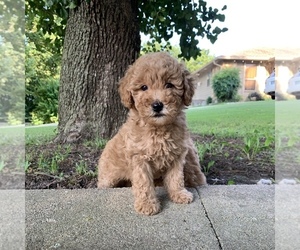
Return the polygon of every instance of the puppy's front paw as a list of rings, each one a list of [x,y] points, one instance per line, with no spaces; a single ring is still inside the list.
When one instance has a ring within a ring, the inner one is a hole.
[[[185,189],[179,191],[178,192],[170,193],[170,197],[173,202],[183,204],[187,204],[192,202],[193,200],[193,194]]]
[[[141,214],[148,215],[153,215],[157,214],[160,210],[160,205],[158,201],[154,202],[144,202],[136,201],[134,206],[136,211]]]

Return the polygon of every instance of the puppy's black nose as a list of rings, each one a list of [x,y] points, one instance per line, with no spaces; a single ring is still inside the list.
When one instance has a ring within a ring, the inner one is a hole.
[[[154,112],[159,113],[161,110],[162,112],[163,106],[164,106],[162,102],[157,101],[152,104],[152,108]]]

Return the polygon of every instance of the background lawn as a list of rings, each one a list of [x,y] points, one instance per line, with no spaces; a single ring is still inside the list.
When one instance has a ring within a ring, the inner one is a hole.
[[[18,126],[10,126],[0,127],[0,145],[11,145],[9,146],[18,145],[24,145],[25,141],[24,139],[25,131],[25,127],[24,125],[20,125]]]
[[[220,137],[243,137],[248,136],[254,133],[266,137],[275,137],[275,101],[262,101],[260,102],[229,103],[202,107],[192,107],[186,110],[187,120],[189,128],[191,132],[203,135],[212,135]],[[36,143],[54,138],[56,131],[56,124],[43,126],[26,127],[25,132],[26,143]],[[276,102],[276,113],[278,118],[281,110],[288,110],[290,107],[292,102]],[[0,129],[0,134],[7,134],[7,132],[14,133],[21,130],[17,128],[12,129]],[[278,122],[287,119],[278,119]],[[290,115],[286,114],[283,114],[284,117]]]
[[[192,107],[186,110],[187,120],[189,128],[192,132],[205,135],[210,135],[232,137],[242,137],[256,130],[263,134],[265,133],[274,134],[275,126],[275,101],[263,101],[259,102],[230,103],[201,107]],[[56,125],[54,125],[25,127],[26,141],[29,142],[35,139],[45,137],[50,139],[54,137],[56,133]],[[20,130],[15,128],[13,129],[0,129],[0,134],[6,134],[7,132],[14,133]],[[286,106],[288,102],[280,102],[276,104],[276,109],[281,110],[282,108],[286,110]],[[285,106],[283,108],[281,103]]]
[[[276,130],[281,130],[281,132],[287,132],[293,129],[293,133],[298,136],[300,135],[300,100],[292,100],[290,101],[286,101],[276,102],[275,107],[275,118]]]
[[[191,132],[203,135],[212,135],[224,137],[243,137],[255,132],[256,133],[267,136],[274,136],[275,130],[275,101],[260,101],[258,102],[228,103],[224,104],[201,107],[190,108],[186,112],[188,125],[191,131]]]
[[[41,143],[47,141],[49,141],[55,137],[56,133],[57,125],[55,124],[47,124],[49,125],[33,126],[32,127],[30,126],[26,127],[25,131],[25,135],[26,143],[30,144],[31,143]]]

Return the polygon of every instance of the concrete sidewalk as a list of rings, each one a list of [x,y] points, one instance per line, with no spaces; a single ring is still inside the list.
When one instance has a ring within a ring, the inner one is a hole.
[[[135,249],[140,250],[147,249],[232,249],[275,249],[275,229],[279,231],[279,235],[276,231],[276,249],[296,249],[299,244],[299,207],[300,185],[285,187],[275,191],[279,185],[250,185],[248,186],[209,186],[196,189],[190,189],[194,194],[195,198],[193,203],[187,205],[175,204],[171,202],[163,188],[157,188],[157,192],[162,205],[162,212],[154,216],[143,216],[136,213],[133,207],[133,196],[130,188],[126,188],[102,190],[93,189],[81,190],[33,190],[23,191],[26,199],[26,240],[24,236],[24,245],[28,249],[96,249]],[[278,194],[280,199],[284,201],[278,209],[276,205],[276,228],[275,224],[275,198]],[[0,191],[0,198],[6,196],[9,201],[9,191]],[[7,248],[11,242],[7,241],[2,249],[23,249],[21,248]],[[19,219],[14,219],[14,223],[22,228],[24,224],[18,223]],[[287,221],[294,232],[285,229]],[[13,207],[6,215],[14,214]],[[8,232],[10,228],[6,228],[2,233]],[[18,242],[18,234],[13,242]]]
[[[157,215],[149,217],[136,214],[133,207],[133,197],[130,188],[102,190],[70,190],[26,191],[26,229],[27,235],[26,239],[27,249],[165,249],[274,249],[275,236],[274,231],[274,186],[211,186],[192,190],[195,197],[194,203],[186,205],[174,204],[168,198],[164,188],[156,188],[162,204],[162,212]]]

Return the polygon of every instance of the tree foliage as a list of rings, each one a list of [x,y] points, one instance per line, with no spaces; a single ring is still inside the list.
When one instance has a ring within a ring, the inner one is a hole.
[[[0,63],[0,120],[16,124],[22,123],[24,120],[24,59],[24,8],[23,1],[15,0],[0,1]]]
[[[25,107],[25,117],[27,122],[33,122],[33,117],[41,123],[47,123],[52,122],[53,117],[57,117],[58,103],[59,76],[60,68],[60,57],[50,51],[46,51],[42,52],[37,50],[34,43],[31,42],[26,45],[25,56],[26,54],[25,63],[26,76],[25,79],[26,86]],[[44,37],[41,37],[40,40],[43,41]]]
[[[234,100],[237,94],[239,87],[241,86],[240,73],[238,68],[225,68],[214,74],[214,75],[212,79],[212,85],[214,93],[218,100],[222,102]]]
[[[208,7],[206,1],[200,0],[197,2],[186,0],[173,1],[171,2],[163,0],[155,0],[149,1],[140,1],[139,16],[141,25],[140,27],[142,32],[151,36],[152,42],[156,41],[160,44],[163,38],[166,41],[173,37],[174,32],[180,36],[180,45],[181,53],[179,56],[189,60],[192,56],[195,60],[200,55],[200,51],[198,44],[197,36],[203,38],[205,37],[213,43],[217,40],[218,35],[223,32],[227,31],[227,28],[220,28],[212,24],[216,21],[224,22],[225,18],[225,15],[220,13],[218,9],[212,7]],[[226,5],[223,6],[222,11],[226,9]]]
[[[188,59],[190,60],[185,60],[183,59],[186,66],[189,71],[192,72],[198,70],[206,64],[214,59],[214,56],[210,54],[209,50],[204,49],[201,51],[201,55],[197,56],[196,59],[192,58]],[[173,46],[169,47],[165,42],[160,43],[156,42],[152,45],[150,45],[146,43],[142,45],[142,55],[145,51],[150,52],[161,51],[165,49],[163,48],[167,48],[171,55],[172,55],[176,58],[180,58],[181,50],[179,46]]]
[[[202,50],[201,51],[201,55],[200,55],[195,58],[191,58],[190,60],[186,61],[186,67],[190,70],[188,71],[193,72],[200,69],[201,68],[206,64],[210,62],[214,59],[214,56],[210,54],[210,51],[205,49],[204,49]]]
[[[140,24],[140,31],[150,35],[150,39],[149,44],[160,43],[164,40],[168,42],[171,37],[172,39],[174,32],[180,35],[180,43],[181,53],[179,56],[188,59],[192,57],[196,59],[200,54],[201,49],[197,37],[208,38],[213,44],[217,39],[219,34],[228,30],[225,28],[221,28],[215,25],[215,21],[224,22],[225,16],[216,8],[211,7],[207,5],[206,1],[200,0],[196,2],[188,0],[180,0],[171,2],[164,0],[138,0],[139,13],[138,17]],[[27,0],[26,5],[26,13],[27,23],[32,23],[33,20],[37,18],[37,30],[49,35],[54,34],[56,39],[47,39],[48,46],[55,50],[60,51],[62,47],[67,19],[69,14],[69,10],[77,8],[83,0]],[[35,41],[34,33],[26,33],[30,40]],[[226,10],[226,5],[223,5],[222,11]],[[84,0],[89,3],[93,0]]]
[[[39,15],[32,10],[27,0],[26,5],[26,35],[27,41],[25,51],[25,68],[26,74],[25,81],[26,85],[25,108],[25,118],[27,122],[34,122],[44,123],[51,122],[53,117],[57,117],[58,101],[59,76],[61,63],[61,54],[62,38],[60,33],[63,24],[64,26],[66,21],[56,16],[52,16],[51,19],[44,20],[43,15]],[[41,8],[40,13],[47,10],[47,7],[45,10],[45,1],[34,1],[35,8]],[[51,24],[56,32],[45,32],[46,28],[42,26]]]
[[[24,28],[25,30],[24,21],[24,8],[25,8],[23,0],[6,0],[0,2],[0,36],[4,41],[11,44],[13,50],[24,53]]]

